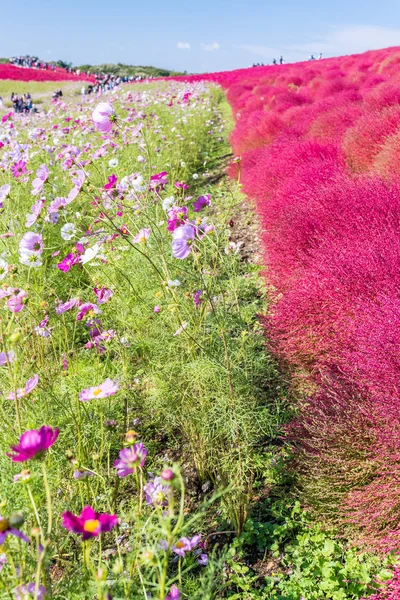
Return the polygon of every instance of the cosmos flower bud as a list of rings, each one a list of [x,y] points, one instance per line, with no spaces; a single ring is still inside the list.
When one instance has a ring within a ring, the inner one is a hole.
[[[125,438],[125,442],[128,444],[134,443],[135,442],[137,438],[137,434],[136,431],[132,430],[130,430],[126,433]]]
[[[175,477],[175,473],[171,470],[173,469],[165,468],[161,473],[161,477],[166,481],[172,481]]]
[[[10,518],[9,521],[10,527],[17,529],[20,529],[24,523],[24,516],[18,513],[13,513]]]

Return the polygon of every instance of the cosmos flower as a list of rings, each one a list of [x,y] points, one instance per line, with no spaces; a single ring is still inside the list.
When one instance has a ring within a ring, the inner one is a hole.
[[[37,177],[37,178],[32,182],[33,188],[31,192],[32,195],[38,195],[42,191],[44,184],[48,178],[49,173],[48,168],[45,164],[42,164],[38,169],[36,173]]]
[[[50,426],[43,426],[38,430],[30,430],[21,435],[19,444],[10,447],[13,452],[7,453],[7,456],[15,462],[24,462],[41,455],[55,443],[59,434],[59,428],[52,429]]]
[[[172,253],[174,257],[181,260],[187,258],[191,252],[193,241],[195,238],[195,230],[193,226],[188,224],[189,225],[182,225],[175,230],[173,234],[172,249]]]
[[[16,356],[14,351],[9,351],[7,352],[0,352],[0,367],[8,364],[14,362]]]
[[[102,288],[94,288],[94,292],[97,298],[97,301],[99,305],[105,304],[106,303],[110,300],[113,295],[113,290],[104,287]]]
[[[149,229],[143,228],[145,229],[141,229],[133,239],[133,243],[144,243],[149,237],[151,233],[151,229]]]
[[[33,377],[28,380],[24,388],[19,388],[14,392],[10,393],[7,398],[12,400],[17,399],[23,398],[29,394],[35,389],[38,384],[39,380],[39,377],[36,373]]]
[[[93,399],[99,399],[108,397],[117,393],[119,386],[118,384],[113,382],[111,379],[107,378],[102,384],[88,388],[82,390],[79,395],[79,401],[86,402]]]
[[[169,592],[165,597],[165,600],[180,600],[180,592],[177,586],[176,585],[172,585]]]
[[[67,223],[61,228],[61,232],[60,232],[62,239],[66,240],[67,241],[71,240],[75,235],[76,233],[76,227],[74,223]]]
[[[31,227],[37,220],[45,203],[45,198],[42,198],[35,202],[31,208],[31,214],[27,215],[25,227]]]
[[[161,477],[156,477],[149,480],[144,486],[144,490],[146,499],[146,503],[150,505],[161,506],[165,506],[168,504],[168,500],[167,496],[170,489],[170,485]]]
[[[118,520],[116,515],[95,512],[91,506],[86,506],[78,517],[69,511],[63,513],[62,518],[62,526],[66,529],[82,536],[82,540],[86,540],[95,537],[105,532],[111,531],[114,527],[118,525]]]
[[[80,255],[76,255],[73,253],[69,253],[57,266],[60,270],[66,273],[70,270],[72,266],[78,263],[80,259]]]
[[[27,543],[29,543],[29,539],[24,533],[20,531],[18,527],[12,527],[12,517],[10,520],[0,515],[0,545],[3,545],[8,535],[11,535],[20,539],[21,539]],[[21,518],[21,525],[23,521]]]
[[[22,160],[18,160],[20,161],[15,162],[11,168],[12,175],[16,178],[18,178],[25,173],[26,173],[26,162]]]
[[[28,598],[34,597],[36,588],[35,582],[31,582],[27,584],[20,585],[14,589],[15,600],[25,600]],[[40,585],[36,596],[37,600],[45,600],[47,592],[46,588],[42,585]]]
[[[116,184],[118,179],[116,175],[115,174],[111,174],[113,175],[108,176],[108,183],[103,186],[104,191],[105,190],[109,190],[114,188]]]
[[[107,133],[111,131],[113,124],[116,120],[116,115],[114,110],[112,106],[106,102],[102,102],[95,108],[92,114],[92,118],[95,125],[98,130],[102,133]]]
[[[5,184],[1,186],[0,187],[0,209],[3,208],[3,203],[10,193],[11,187],[9,184]]]
[[[201,196],[192,204],[194,212],[200,212],[204,207],[209,206],[210,206],[211,202],[210,201],[210,194],[205,195]]]
[[[77,321],[81,321],[86,315],[90,316],[94,314],[100,314],[102,313],[101,309],[99,309],[97,305],[89,302],[81,305],[79,311],[77,315]]]
[[[72,298],[64,303],[60,302],[57,306],[55,310],[56,314],[62,314],[67,311],[78,305],[80,299],[76,298]]]
[[[201,535],[195,535],[190,539],[186,537],[182,537],[176,544],[171,547],[172,551],[179,556],[184,557],[186,552],[194,550],[199,543],[201,539]]]
[[[28,294],[23,290],[16,288],[9,287],[6,289],[0,289],[0,299],[3,298],[10,297],[6,304],[8,308],[11,312],[17,313],[21,311],[24,307],[24,301]]]
[[[119,459],[115,460],[114,466],[117,470],[118,477],[125,477],[134,473],[137,467],[143,468],[148,451],[145,447],[143,443],[138,443],[131,447],[122,449],[119,454]]]

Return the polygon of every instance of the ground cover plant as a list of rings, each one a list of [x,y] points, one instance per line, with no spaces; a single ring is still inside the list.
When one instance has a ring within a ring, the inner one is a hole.
[[[0,80],[27,81],[47,82],[50,81],[94,81],[94,78],[84,74],[77,75],[76,73],[67,72],[65,69],[58,67],[54,67],[54,69],[45,69],[23,68],[12,64],[0,62]]]
[[[111,93],[105,102],[86,98],[77,105],[57,101],[47,113],[20,116],[4,110],[1,127],[1,333],[1,414],[4,425],[1,447],[2,483],[0,584],[4,597],[141,598],[218,597],[223,583],[229,592],[224,555],[214,530],[229,529],[228,538],[244,529],[255,479],[262,470],[256,459],[260,448],[276,437],[285,407],[274,362],[266,352],[258,312],[263,310],[264,296],[256,268],[241,261],[240,242],[231,239],[235,209],[242,200],[236,184],[212,185],[214,179],[220,180],[218,156],[226,150],[223,119],[220,112],[221,92],[201,85],[156,85]]]

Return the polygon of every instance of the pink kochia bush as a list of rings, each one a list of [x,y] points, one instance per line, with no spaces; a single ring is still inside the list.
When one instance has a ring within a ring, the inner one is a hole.
[[[224,86],[237,123],[231,139],[236,159],[229,169],[230,176],[240,179],[246,193],[254,199],[261,219],[268,281],[274,285],[274,307],[266,325],[273,348],[291,374],[294,387],[308,397],[287,429],[287,436],[294,442],[305,503],[350,533],[354,540],[373,549],[400,551],[399,469],[400,409],[400,186],[397,179],[400,172],[400,69],[398,49],[389,49],[321,61],[209,74],[205,78]],[[394,579],[392,595],[383,595],[378,598],[399,598],[398,579]]]

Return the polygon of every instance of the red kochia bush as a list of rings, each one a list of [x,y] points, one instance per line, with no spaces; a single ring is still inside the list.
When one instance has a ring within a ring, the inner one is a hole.
[[[0,64],[0,80],[31,81],[90,81],[94,81],[94,77],[81,74],[79,76],[73,73],[67,73],[65,69],[57,68],[53,71],[44,69],[24,68],[9,64]]]
[[[241,153],[240,172],[245,192],[254,198],[262,221],[267,276],[276,289],[274,309],[266,324],[273,348],[289,371],[293,384],[309,395],[299,407],[296,420],[288,427],[287,436],[294,442],[304,502],[344,530],[358,543],[380,550],[400,549],[400,185],[400,48],[392,48],[341,58],[212,74],[206,77],[226,88],[235,115],[240,113],[232,140],[236,151]],[[387,590],[373,600],[400,599],[399,571]]]

